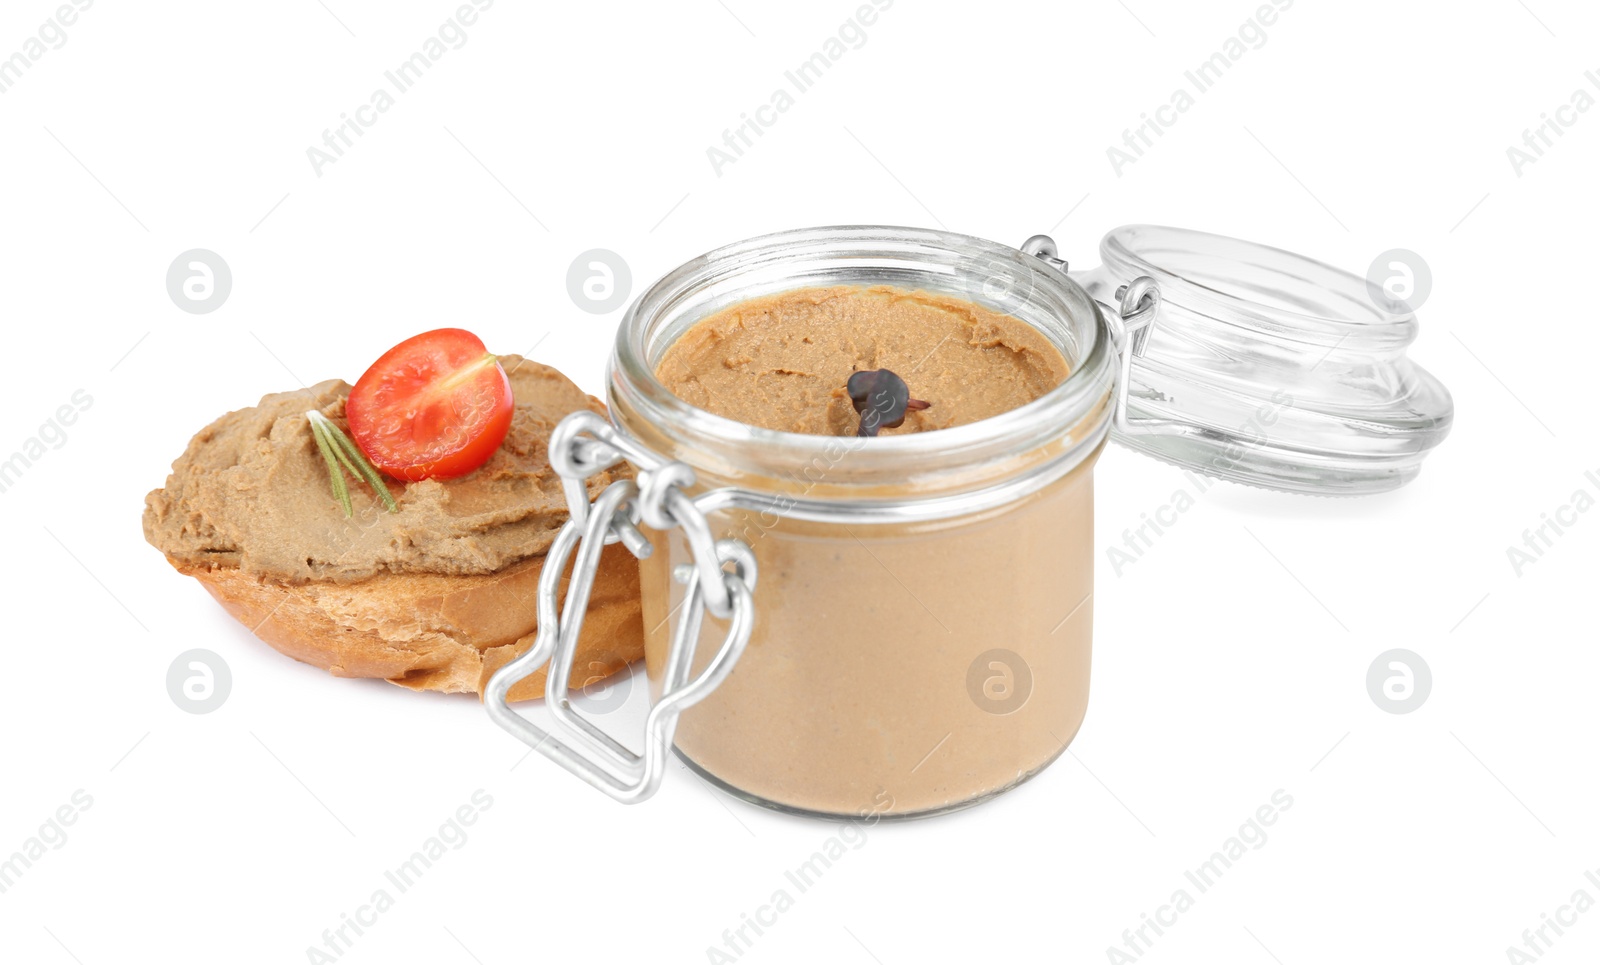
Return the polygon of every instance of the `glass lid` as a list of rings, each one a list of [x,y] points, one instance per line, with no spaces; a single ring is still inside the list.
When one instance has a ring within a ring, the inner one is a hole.
[[[1454,411],[1450,394],[1440,382],[1405,355],[1418,330],[1417,318],[1404,303],[1382,297],[1364,277],[1273,247],[1192,230],[1148,225],[1115,228],[1101,240],[1101,266],[1072,274],[1111,318],[1127,308],[1125,287],[1148,277],[1158,291],[1152,323],[1128,335],[1133,341],[1125,417],[1112,432],[1118,442],[1165,461],[1209,475],[1258,486],[1317,495],[1353,495],[1395,489],[1416,476],[1424,457],[1448,435]]]

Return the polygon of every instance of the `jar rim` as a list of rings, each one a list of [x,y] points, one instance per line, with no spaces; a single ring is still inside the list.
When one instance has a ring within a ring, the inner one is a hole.
[[[849,225],[791,229],[731,243],[689,260],[658,280],[629,306],[618,329],[606,382],[615,420],[620,402],[673,440],[715,452],[730,475],[758,474],[775,463],[806,465],[839,449],[844,437],[796,433],[753,426],[712,413],[678,397],[657,378],[655,369],[666,346],[655,344],[658,326],[694,294],[743,272],[768,285],[768,291],[746,291],[726,303],[817,283],[821,264],[866,272],[875,264],[916,263],[945,270],[953,294],[983,304],[984,285],[1002,275],[1012,287],[1003,294],[1043,320],[1058,316],[1056,331],[1045,331],[1035,319],[1021,318],[1053,342],[1070,364],[1068,378],[1039,398],[1007,412],[953,428],[860,440],[851,454],[848,478],[834,481],[869,486],[940,474],[940,468],[969,468],[1068,441],[1074,465],[1099,444],[1110,425],[1110,398],[1117,372],[1110,330],[1097,302],[1064,272],[1019,249],[972,236],[923,228]],[[709,312],[678,323],[667,344]]]

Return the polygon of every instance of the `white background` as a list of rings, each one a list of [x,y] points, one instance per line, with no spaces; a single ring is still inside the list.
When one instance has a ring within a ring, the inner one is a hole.
[[[776,229],[839,222],[940,226],[1013,243],[1047,230],[1080,268],[1109,228],[1141,220],[1200,228],[1295,249],[1361,273],[1378,252],[1402,246],[1425,256],[1435,279],[1413,355],[1455,393],[1457,427],[1410,487],[1375,498],[1317,501],[1220,484],[1119,578],[1103,551],[1184,483],[1179,471],[1113,446],[1100,463],[1095,697],[1073,751],[1025,788],[955,817],[874,828],[744,954],[749,962],[1099,961],[1279,788],[1295,801],[1269,834],[1143,955],[1147,962],[1496,962],[1560,906],[1598,869],[1594,601],[1600,512],[1589,512],[1519,577],[1505,553],[1600,470],[1591,385],[1600,344],[1592,288],[1600,111],[1586,113],[1519,178],[1505,152],[1600,69],[1600,10],[1571,0],[1297,3],[1120,178],[1105,153],[1252,16],[1252,0],[956,4],[901,0],[739,160],[716,175],[705,153],[849,19],[857,3],[496,4],[341,160],[316,175],[306,153],[452,14],[452,1],[299,0],[249,5],[188,2],[94,4],[0,99],[0,259],[6,342],[0,454],[19,448],[79,388],[94,404],[1,499],[7,609],[0,858],[21,844],[80,788],[94,799],[67,836],[0,896],[0,957],[14,962],[299,962],[478,788],[494,799],[471,833],[342,956],[348,962],[701,961],[837,829],[740,805],[675,767],[657,798],[633,809],[613,805],[492,727],[476,702],[333,678],[260,645],[141,540],[141,502],[201,424],[298,381],[354,376],[393,341],[442,324],[471,327],[497,352],[535,351],[595,392],[618,317],[578,311],[564,281],[576,253],[601,246],[628,259],[635,289],[706,248]],[[232,297],[210,315],[180,313],[163,286],[168,264],[189,248],[216,250],[233,268]],[[1367,665],[1394,646],[1417,650],[1433,668],[1433,695],[1414,714],[1385,714],[1367,694]],[[207,716],[180,711],[164,686],[169,662],[194,647],[216,650],[233,669],[231,698]],[[0,9],[0,57],[21,49],[56,5],[13,0]],[[1543,961],[1592,962],[1600,952],[1600,908],[1580,915]]]

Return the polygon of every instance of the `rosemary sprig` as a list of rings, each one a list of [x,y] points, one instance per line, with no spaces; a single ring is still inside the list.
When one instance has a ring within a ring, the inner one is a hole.
[[[328,468],[329,478],[333,491],[343,508],[347,519],[353,515],[352,505],[343,471],[335,455],[335,450],[324,434],[323,425],[326,419],[314,410],[306,413],[315,440]]]
[[[351,475],[369,483],[391,513],[398,512],[397,503],[375,468],[350,438],[318,410],[308,410],[306,415],[314,437],[328,469],[331,487],[347,518],[354,514],[344,471],[348,470]]]

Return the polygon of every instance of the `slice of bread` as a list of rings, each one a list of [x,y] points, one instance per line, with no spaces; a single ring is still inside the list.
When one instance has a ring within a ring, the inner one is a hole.
[[[583,408],[603,413],[605,407],[553,368],[515,356],[502,356],[517,406],[505,440],[484,466],[460,478],[388,484],[398,510],[388,514],[362,484],[352,483],[354,516],[342,517],[330,491],[326,463],[312,438],[306,411],[315,408],[342,430],[349,385],[337,380],[263,398],[257,406],[226,414],[194,436],[163,488],[148,494],[143,524],[147,538],[179,572],[197,579],[226,610],[263,640],[287,655],[342,676],[380,678],[417,690],[481,693],[491,674],[532,645],[537,626],[536,592],[549,546],[568,517],[561,480],[548,464],[549,437],[564,415]],[[638,563],[622,545],[603,550],[569,684],[578,689],[618,671],[644,655]],[[511,689],[511,699],[542,697],[546,676],[542,670]],[[620,467],[589,480],[590,498],[629,470]]]
[[[479,693],[496,670],[532,646],[537,627],[536,592],[545,557],[533,557],[487,575],[391,574],[352,583],[284,583],[258,580],[234,567],[198,568],[172,561],[178,570],[197,579],[234,618],[280,652],[340,676],[382,678],[411,689]],[[577,689],[617,672],[643,656],[643,633],[637,563],[620,543],[604,549],[580,637],[570,685]],[[547,674],[541,670],[512,687],[510,700],[542,698]]]

